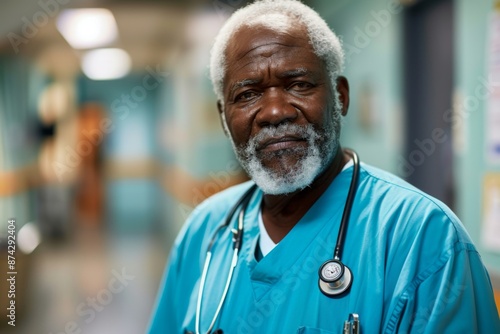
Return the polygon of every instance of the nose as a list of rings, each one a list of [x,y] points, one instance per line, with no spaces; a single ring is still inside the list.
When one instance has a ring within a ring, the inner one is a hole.
[[[277,126],[283,123],[294,121],[298,116],[298,110],[288,101],[286,92],[278,88],[273,88],[265,92],[263,97],[260,102],[261,102],[260,110],[256,116],[256,120],[260,127],[273,126]]]

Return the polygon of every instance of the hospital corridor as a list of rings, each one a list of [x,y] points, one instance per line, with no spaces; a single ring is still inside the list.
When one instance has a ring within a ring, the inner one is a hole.
[[[257,48],[242,52],[262,39],[271,27],[281,33],[301,24],[275,21],[280,13],[266,13],[242,23],[239,38],[223,44],[227,53],[210,62],[215,38],[231,16],[253,0],[8,0],[0,2],[0,333],[11,334],[129,334],[156,333],[155,311],[162,310],[162,293],[171,292],[173,280],[192,291],[175,292],[179,297],[177,313],[186,313],[182,333],[199,333],[199,324],[217,334],[227,319],[227,312],[246,312],[244,306],[231,304],[232,279],[252,289],[256,299],[263,298],[267,287],[287,262],[270,264],[263,283],[240,281],[247,264],[250,269],[278,255],[305,257],[309,231],[289,236],[278,228],[265,232],[271,214],[254,198],[292,193],[231,187],[253,180],[262,188],[244,156],[284,145],[273,131],[267,143],[257,134],[243,152],[238,143],[264,122],[266,106],[259,108],[259,116],[247,116],[265,92],[258,87],[268,80],[248,79],[240,73],[256,73],[266,65],[248,71],[252,58],[241,67],[232,64],[228,49],[244,59]],[[325,298],[365,290],[357,265],[372,274],[384,256],[368,250],[374,261],[366,264],[360,250],[373,245],[397,243],[382,237],[382,227],[371,234],[356,234],[356,220],[383,216],[386,212],[363,212],[363,198],[393,201],[392,213],[401,199],[367,177],[382,170],[417,188],[454,213],[479,254],[478,267],[483,264],[490,279],[497,311],[500,315],[500,0],[301,0],[321,16],[338,37],[344,52],[344,62],[335,96],[349,112],[338,119],[340,140],[347,156],[331,185],[344,188],[337,222],[352,198],[351,228],[345,231],[345,248],[338,252],[330,244],[341,238],[343,228],[335,228],[325,239],[328,251],[311,265],[311,282],[306,264],[296,286],[310,284],[322,306]],[[312,93],[303,93],[320,85],[293,82],[285,92],[304,98],[304,106],[294,100],[290,113],[303,107],[297,119],[331,119],[317,116]],[[233,319],[242,333],[264,333],[270,316],[252,317]],[[283,53],[275,64],[270,51],[258,59],[280,69],[288,58],[298,62],[307,58]],[[304,325],[296,333],[332,333],[321,318],[317,323]],[[235,225],[210,235],[210,219],[235,221]],[[358,168],[360,184],[368,184],[380,192],[372,195],[362,188],[351,192]],[[293,80],[309,75],[309,70],[301,68],[286,72]],[[371,333],[367,321],[372,317],[360,313],[361,332]],[[232,88],[212,86],[217,79],[226,86],[230,76],[239,79]],[[285,105],[276,90],[263,101]],[[227,249],[227,266],[218,267],[222,248]],[[336,285],[328,278],[341,272],[347,279]],[[202,279],[182,276],[192,265]],[[220,208],[240,199],[241,211]],[[165,280],[169,257],[176,277]],[[255,23],[263,34],[243,35]],[[319,195],[313,200],[333,210],[339,202],[326,205]],[[387,269],[405,261],[396,258],[387,260]],[[411,205],[402,201],[401,212],[413,213]],[[221,103],[219,93],[239,96]],[[250,217],[255,217],[255,227],[242,228]],[[185,226],[189,218],[201,237]],[[212,263],[204,258],[214,244]],[[285,140],[299,141],[283,129]],[[315,221],[314,207],[304,217]],[[215,64],[228,72],[213,74]],[[272,248],[290,244],[290,252]],[[304,304],[303,322],[311,321]],[[394,233],[406,234],[406,228],[394,228]],[[416,312],[412,320],[417,327],[420,313]],[[445,309],[446,300],[432,300]],[[292,189],[307,190],[312,182]],[[251,243],[250,260],[244,260]],[[256,89],[240,93],[247,85]],[[352,168],[352,179],[343,174]],[[420,249],[425,258],[432,251]],[[255,125],[244,126],[253,117]],[[374,306],[375,313],[387,309]],[[278,298],[294,298],[285,293]]]

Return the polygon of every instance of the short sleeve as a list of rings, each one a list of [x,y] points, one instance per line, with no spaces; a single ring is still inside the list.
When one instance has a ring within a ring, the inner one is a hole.
[[[411,282],[401,296],[384,333],[500,333],[500,321],[494,301],[491,284],[487,272],[482,263],[479,255],[472,244],[457,242],[449,255],[443,255],[442,261],[438,261],[435,270],[426,272]]]

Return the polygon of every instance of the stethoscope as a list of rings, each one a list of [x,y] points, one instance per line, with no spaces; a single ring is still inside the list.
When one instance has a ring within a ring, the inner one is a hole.
[[[345,150],[353,158],[353,173],[340,225],[333,258],[323,263],[319,269],[319,288],[322,293],[329,297],[337,297],[348,291],[351,286],[353,279],[353,275],[350,269],[341,262],[341,257],[350,214],[357,188],[357,184],[359,176],[359,159],[357,153],[351,150]],[[233,250],[231,264],[222,295],[209,327],[206,333],[211,334],[227,295],[238,259],[238,255],[242,245],[244,228],[243,223],[245,212],[252,196],[258,187],[253,184],[243,195],[231,209],[224,222],[216,230],[207,248],[207,253],[203,269],[198,292],[195,320],[195,328],[196,334],[200,334],[200,323],[202,298],[208,272],[212,256],[212,248],[220,231],[229,226],[237,210],[241,207],[238,216],[238,223],[236,229],[231,229],[232,236]],[[213,334],[222,333],[222,330],[218,329]]]

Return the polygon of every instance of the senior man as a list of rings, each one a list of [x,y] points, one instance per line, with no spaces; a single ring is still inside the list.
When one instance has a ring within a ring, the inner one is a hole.
[[[342,149],[339,142],[340,118],[348,112],[349,88],[346,78],[339,75],[342,68],[343,52],[338,38],[315,11],[295,0],[283,1],[258,1],[236,12],[221,30],[212,49],[211,74],[223,126],[232,143],[238,159],[252,180],[224,191],[210,198],[195,209],[176,241],[170,256],[149,333],[336,333],[353,332],[374,333],[500,333],[500,325],[488,275],[474,246],[459,220],[445,205],[394,176],[358,161],[355,152]]]

